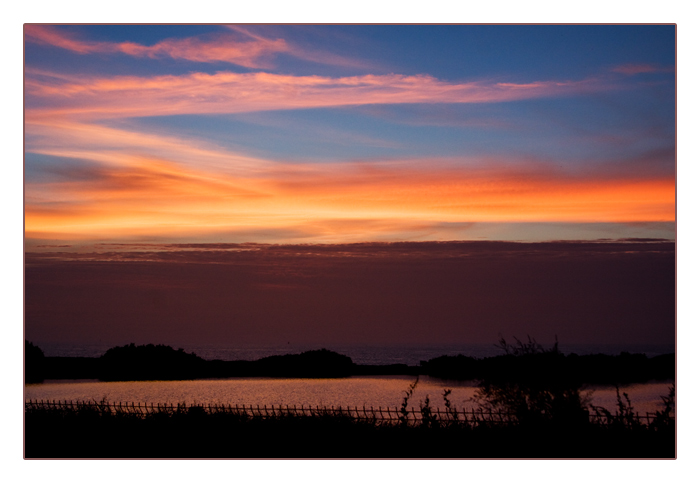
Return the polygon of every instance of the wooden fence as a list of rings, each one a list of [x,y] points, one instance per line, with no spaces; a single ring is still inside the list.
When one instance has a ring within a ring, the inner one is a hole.
[[[25,411],[45,410],[68,411],[88,411],[102,414],[146,416],[152,414],[229,414],[244,418],[320,417],[343,417],[358,421],[364,421],[382,424],[405,424],[413,426],[429,423],[447,424],[452,423],[498,425],[516,423],[515,414],[479,409],[448,410],[435,408],[364,407],[275,405],[187,404],[139,403],[129,402],[108,403],[104,401],[26,400]],[[592,423],[607,424],[619,421],[629,424],[650,425],[657,417],[656,413],[634,414],[620,415],[616,413],[605,415],[585,412],[581,414]]]

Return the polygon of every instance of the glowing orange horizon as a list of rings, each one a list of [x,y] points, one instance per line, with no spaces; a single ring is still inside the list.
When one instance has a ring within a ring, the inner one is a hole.
[[[37,184],[29,187],[25,209],[25,232],[28,237],[42,238],[42,233],[58,238],[126,237],[140,235],[166,235],[185,232],[196,234],[224,232],[239,228],[278,229],[303,226],[313,235],[314,228],[326,234],[331,220],[335,235],[342,236],[345,222],[355,230],[358,221],[394,224],[398,227],[420,223],[467,222],[637,222],[675,221],[675,179],[611,179],[554,175],[541,170],[497,167],[470,169],[434,164],[430,170],[417,168],[420,163],[388,163],[384,165],[286,165],[268,170],[264,176],[244,177],[200,171],[157,160],[141,159],[129,167],[96,170],[91,180]],[[50,199],[62,202],[43,205],[43,193],[50,193]],[[368,226],[369,238],[373,228]]]

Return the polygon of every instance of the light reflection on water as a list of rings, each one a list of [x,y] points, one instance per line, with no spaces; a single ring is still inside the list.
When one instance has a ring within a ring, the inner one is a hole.
[[[415,379],[410,376],[358,376],[338,379],[304,379],[246,378],[178,381],[112,382],[86,381],[55,381],[25,385],[25,399],[66,400],[106,400],[110,402],[213,404],[280,405],[375,407],[399,407],[409,386]],[[442,396],[444,389],[451,389],[450,399],[452,406],[460,409],[473,407],[471,400],[477,390],[472,382],[448,381],[422,376],[408,406],[418,408],[428,395],[433,408],[445,408]],[[661,396],[666,396],[671,382],[652,382],[621,387],[620,394],[627,392],[635,411],[641,414],[658,410],[662,407]],[[591,403],[615,411],[617,402],[615,388],[607,386],[587,388],[592,391]]]

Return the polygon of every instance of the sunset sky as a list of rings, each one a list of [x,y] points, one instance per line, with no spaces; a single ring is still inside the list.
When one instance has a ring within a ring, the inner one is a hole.
[[[364,26],[336,25],[58,26],[29,24],[25,26],[25,237],[28,251],[52,244],[107,242],[202,242],[339,243],[364,241],[617,239],[637,237],[675,239],[675,26]]]
[[[166,343],[176,347],[199,343],[236,344],[309,343],[318,348],[336,343],[388,343],[496,342],[498,334],[572,343],[676,343],[679,382],[689,400],[697,390],[690,377],[697,364],[697,274],[695,198],[698,29],[689,2],[634,4],[594,1],[584,5],[553,2],[444,3],[384,6],[382,2],[347,4],[261,3],[253,16],[248,5],[201,2],[170,6],[129,0],[116,4],[38,1],[8,8],[4,38],[10,66],[9,110],[12,130],[5,191],[12,196],[8,218],[23,225],[24,258],[13,244],[8,260],[9,350],[3,357],[6,368],[19,365],[25,337],[47,350],[47,343],[85,344]],[[306,25],[36,25],[55,22],[515,22],[680,22],[675,25],[472,25],[450,26]],[[379,265],[371,257],[385,245],[338,245],[322,258],[303,243],[493,240],[482,252],[457,242],[435,244],[420,257],[420,245]],[[548,243],[534,250],[527,243],[512,252],[496,241],[600,240],[624,239],[624,244]],[[247,252],[216,243],[297,243],[284,257],[285,247],[260,246]],[[11,451],[23,430],[21,419],[8,412],[7,424]],[[661,241],[629,243],[630,238],[676,239],[676,192],[679,198],[679,247]],[[668,478],[668,466],[644,466],[640,478]],[[94,467],[71,465],[70,477],[94,477]],[[679,436],[679,457],[689,450],[686,431]],[[589,464],[566,477],[590,479]],[[197,251],[172,243],[214,243]],[[338,468],[312,467],[305,472],[326,475]],[[14,390],[22,386],[20,371],[10,371]],[[370,255],[344,258],[353,247]],[[50,252],[75,250],[61,259]],[[120,263],[119,242],[129,263]],[[201,477],[200,467],[185,476]],[[400,477],[405,465],[391,468]],[[676,110],[679,134],[676,160]]]

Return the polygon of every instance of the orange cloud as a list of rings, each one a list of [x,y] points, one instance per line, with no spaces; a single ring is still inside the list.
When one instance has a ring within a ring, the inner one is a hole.
[[[344,232],[357,230],[358,222],[367,225],[366,239],[374,239],[376,229],[383,234],[389,225],[395,230],[434,223],[551,221],[564,222],[608,222],[675,221],[675,182],[673,178],[607,179],[593,173],[584,176],[552,172],[539,166],[519,167],[485,164],[471,168],[426,160],[364,164],[272,166],[262,175],[250,177],[211,173],[182,167],[160,160],[141,158],[120,169],[100,167],[64,173],[67,181],[28,184],[25,223],[27,236],[41,238],[41,233],[51,233],[53,238],[79,238],[213,234],[239,230],[304,229],[311,238],[341,237]]]

